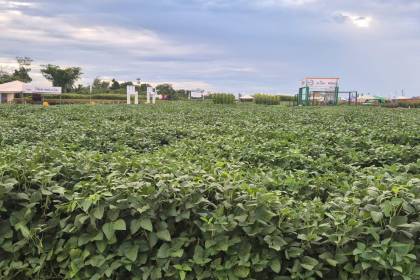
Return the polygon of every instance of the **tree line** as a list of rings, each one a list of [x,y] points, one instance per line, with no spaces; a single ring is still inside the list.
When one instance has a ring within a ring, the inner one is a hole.
[[[96,93],[94,94],[110,93],[114,94],[118,93],[125,94],[127,85],[134,85],[136,89],[141,95],[146,95],[147,88],[152,85],[145,83],[140,85],[135,85],[131,82],[119,83],[115,78],[110,82],[108,82],[95,78],[91,86],[85,86],[81,84],[76,85],[76,83],[83,75],[81,67],[71,67],[63,68],[57,65],[49,64],[45,65],[41,65],[41,73],[47,80],[51,81],[53,86],[61,87],[64,94],[65,93],[72,93],[85,94]],[[29,75],[31,71],[30,67],[33,61],[30,57],[15,57],[19,67],[11,72],[0,70],[0,84],[18,80],[25,83],[29,83],[33,80]],[[188,98],[189,91],[181,89],[182,90],[175,90],[171,84],[166,83],[156,86],[157,93],[165,96],[169,99],[183,99]]]
[[[75,67],[61,68],[60,66],[49,64],[41,66],[41,72],[44,77],[48,80],[52,82],[53,86],[61,87],[64,92],[72,92],[74,89],[74,85],[76,81],[80,79],[81,75],[83,74],[80,67]],[[12,70],[14,71],[10,73],[2,70],[0,72],[0,83],[5,83],[13,81],[20,81],[26,83],[30,83],[32,79],[29,74],[31,71],[30,67],[33,61],[30,57],[16,57],[16,60],[19,66],[18,69]]]

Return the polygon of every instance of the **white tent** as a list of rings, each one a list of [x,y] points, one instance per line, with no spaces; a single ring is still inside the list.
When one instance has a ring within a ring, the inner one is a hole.
[[[254,97],[250,95],[244,95],[246,96],[241,96],[239,99],[242,101],[250,101],[254,100]]]
[[[61,94],[61,87],[45,87],[35,86],[28,83],[24,83],[20,81],[12,81],[4,84],[0,84],[0,103],[7,102],[7,103],[12,102],[16,93],[45,94]]]
[[[403,100],[412,99],[409,97],[403,96],[399,96],[392,99],[395,100]]]
[[[361,101],[376,100],[377,98],[373,96],[367,95],[365,96],[360,96],[359,95],[358,100]]]

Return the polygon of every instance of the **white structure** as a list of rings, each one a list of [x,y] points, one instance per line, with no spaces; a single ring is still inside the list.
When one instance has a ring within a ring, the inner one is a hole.
[[[246,96],[242,96],[238,99],[241,101],[253,101],[255,98],[253,96],[249,95],[244,95]]]
[[[340,78],[306,78],[302,81],[301,86],[304,87],[309,87],[311,92],[334,92],[339,85],[339,82]]]
[[[156,89],[155,89],[152,87],[147,87],[147,105],[148,103],[149,105],[152,98],[152,104],[155,104],[157,95]]]
[[[19,93],[36,94],[46,94],[53,95],[57,94],[57,95],[62,93],[61,87],[49,87],[35,86],[28,83],[24,83],[20,81],[12,81],[4,84],[0,84],[0,103],[9,103],[13,101],[15,94]]]
[[[196,90],[191,90],[189,97],[189,99],[204,99],[204,97],[208,95],[205,90],[199,89],[194,89]]]
[[[412,99],[410,97],[402,96],[398,96],[391,99],[396,100],[405,100]]]
[[[376,100],[377,98],[373,96],[367,95],[366,96],[362,96],[358,97],[358,102],[362,102],[360,103],[366,102],[370,100]]]
[[[135,86],[131,85],[127,85],[127,104],[130,105],[131,103],[131,97],[134,96],[135,98],[135,102],[134,102],[137,106],[139,103],[138,93],[135,89]]]

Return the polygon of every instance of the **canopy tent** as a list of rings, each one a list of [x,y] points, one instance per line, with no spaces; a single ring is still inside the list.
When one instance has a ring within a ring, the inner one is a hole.
[[[410,97],[402,96],[396,96],[398,97],[394,97],[393,100],[405,100],[412,99]]]
[[[239,99],[242,101],[250,101],[254,100],[254,97],[250,95],[244,95],[246,96],[241,96]]]
[[[24,83],[20,81],[12,81],[4,84],[0,84],[0,103],[8,102],[7,103],[12,102],[16,93],[42,94],[61,94],[61,87],[45,87],[35,86],[28,83]]]
[[[358,102],[361,103],[369,104],[377,102],[378,103],[385,103],[386,101],[387,100],[383,97],[379,96],[373,96],[368,95],[364,96],[360,96],[358,99]]]

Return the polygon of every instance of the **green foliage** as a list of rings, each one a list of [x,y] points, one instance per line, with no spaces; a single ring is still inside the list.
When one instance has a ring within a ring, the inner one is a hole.
[[[114,94],[110,93],[98,94],[91,94],[93,95],[85,94],[67,93],[65,94],[61,94],[60,96],[54,95],[44,95],[44,99],[86,99],[84,100],[92,99],[113,100],[126,100],[127,96],[124,94]]]
[[[111,84],[110,89],[113,90],[117,90],[121,88],[120,83],[114,79],[113,78]]]
[[[265,94],[256,94],[255,97],[255,102],[256,104],[271,105],[279,105],[281,101],[280,96],[271,95]]]
[[[218,93],[216,94],[212,94],[212,99],[214,104],[234,104],[235,102],[235,96],[232,94]]]
[[[46,79],[52,82],[54,86],[62,87],[63,92],[70,92],[73,88],[75,82],[79,79],[82,74],[80,67],[73,67],[62,69],[58,66],[49,64],[42,67],[41,72]]]
[[[420,108],[420,100],[409,100],[411,101],[406,101],[392,102],[386,103],[382,105],[383,107],[392,108]]]
[[[157,93],[164,96],[168,99],[173,100],[187,100],[189,96],[189,92],[188,91],[183,89],[179,90],[175,90],[171,84],[161,84],[156,86]],[[146,88],[144,90],[146,93]]]
[[[169,102],[154,106],[58,106],[45,109],[33,106],[0,106],[0,279],[186,279],[322,279],[415,280],[420,278],[420,148],[419,144],[420,116],[417,110],[393,110],[371,107],[288,108],[249,105],[237,106],[220,106],[209,103]]]
[[[277,95],[259,94],[256,94],[255,97],[255,102],[256,104],[271,105],[279,105],[283,102],[290,102],[294,101],[294,97],[293,96]]]
[[[32,70],[28,67],[32,64],[32,59],[28,57],[17,57],[16,59],[19,65],[19,68],[14,70],[12,74],[5,72],[0,72],[0,83],[5,83],[13,81],[20,81],[26,83],[32,82],[32,78],[29,76],[29,72]]]
[[[23,67],[18,68],[20,69],[14,70],[14,72],[11,78],[13,80],[17,80],[26,83],[28,83],[32,81],[32,79],[29,75],[29,73],[31,70],[31,69]]]

